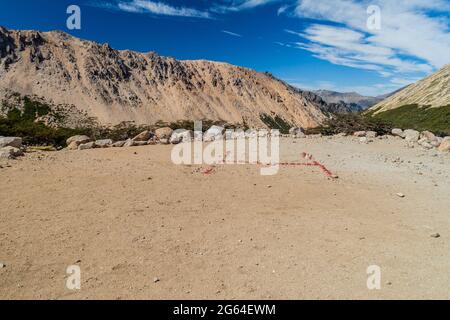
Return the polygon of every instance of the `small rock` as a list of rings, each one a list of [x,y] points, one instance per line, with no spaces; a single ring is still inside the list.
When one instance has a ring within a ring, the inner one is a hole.
[[[154,283],[156,283],[160,282],[160,279],[158,277],[154,277],[153,280]]]
[[[401,198],[405,198],[405,195],[402,193],[397,193],[396,195]]]
[[[439,233],[435,233],[430,236],[433,238],[440,238],[441,237]]]
[[[366,132],[366,136],[367,138],[371,138],[373,139],[377,137],[378,136],[377,132],[373,131],[368,131]]]
[[[6,268],[6,265],[4,263],[0,262],[0,269],[5,268]]]

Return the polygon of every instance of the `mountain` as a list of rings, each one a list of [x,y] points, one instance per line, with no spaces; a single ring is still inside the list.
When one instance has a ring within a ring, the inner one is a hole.
[[[139,124],[152,124],[158,121],[172,122],[180,120],[193,120],[197,119],[220,120],[232,123],[245,123],[254,127],[264,127],[264,116],[277,117],[290,124],[307,128],[317,126],[325,120],[326,116],[317,104],[292,87],[268,74],[228,64],[201,60],[195,61],[182,61],[152,53],[140,53],[127,50],[116,50],[107,45],[79,39],[59,31],[46,32],[9,30],[0,26],[0,92],[16,92],[22,95],[31,95],[41,97],[55,105],[73,105],[79,111],[97,119],[100,124],[115,124],[125,121],[134,121]]]
[[[388,122],[397,127],[405,129],[427,130],[442,135],[450,135],[450,65],[448,65],[437,72],[397,92],[371,108],[367,110],[367,114]]]
[[[324,99],[328,103],[341,105],[343,109],[346,107],[351,111],[361,111],[370,107],[378,103],[383,100],[386,96],[375,97],[363,96],[355,92],[343,93],[333,91],[325,90],[318,90],[313,92],[315,93]]]
[[[371,110],[378,112],[381,112],[394,109],[400,107],[410,105],[416,105],[420,107],[428,106],[431,107],[440,107],[450,105],[450,65],[448,65],[437,72],[407,87],[384,100],[372,107]]]

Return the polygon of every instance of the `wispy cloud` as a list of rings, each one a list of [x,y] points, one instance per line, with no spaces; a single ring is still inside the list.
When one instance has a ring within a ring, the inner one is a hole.
[[[149,0],[134,0],[128,1],[124,0],[120,0],[115,2],[107,2],[97,3],[97,6],[128,12],[135,13],[146,13],[158,15],[199,18],[209,19],[213,18],[210,12],[206,11],[203,11],[192,8],[173,6],[162,2],[158,2]]]
[[[220,32],[236,37],[242,37],[242,35],[229,31],[225,30],[223,30]]]
[[[227,0],[217,4],[213,5],[211,10],[218,13],[236,12],[251,9],[273,3],[281,1],[282,0]]]
[[[436,0],[432,1],[424,0],[396,1],[386,0],[299,0],[290,13],[291,16],[316,20],[303,29],[295,32],[287,31],[300,37],[295,46],[301,49],[312,52],[315,57],[325,60],[335,64],[375,71],[386,77],[396,73],[429,73],[449,62],[450,42],[450,32],[448,15],[450,11],[450,3],[446,0]],[[368,5],[378,5],[381,9],[381,30],[368,30],[367,25],[368,15],[367,11]]]

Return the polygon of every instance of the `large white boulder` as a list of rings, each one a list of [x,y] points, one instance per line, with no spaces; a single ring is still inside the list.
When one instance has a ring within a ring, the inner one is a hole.
[[[420,137],[420,135],[419,131],[408,129],[404,131],[404,137],[407,142],[418,142]]]
[[[223,133],[225,129],[224,127],[214,125],[206,131],[203,135],[203,140],[206,142],[208,142],[222,139],[223,137]]]
[[[188,142],[192,141],[192,132],[188,130],[182,129],[178,129],[173,132],[169,141],[172,144],[178,144],[184,142]]]
[[[21,148],[22,146],[22,138],[18,137],[1,137],[0,140],[0,148],[8,147],[8,146],[17,148]]]

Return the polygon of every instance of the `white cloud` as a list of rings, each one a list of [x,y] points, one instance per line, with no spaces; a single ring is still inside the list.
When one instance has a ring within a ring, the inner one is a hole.
[[[234,12],[241,11],[254,8],[272,3],[282,1],[280,0],[228,0],[223,3],[218,5],[213,6],[212,11],[219,13]]]
[[[381,0],[299,0],[292,14],[298,17],[319,20],[314,24],[310,25],[300,32],[294,33],[306,40],[296,44],[299,48],[313,52],[316,57],[338,64],[358,68],[377,71],[384,77],[395,73],[428,73],[450,62],[450,34],[448,14],[450,13],[450,3],[446,0],[413,0],[403,1]],[[369,5],[378,5],[381,9],[381,30],[368,30],[367,25],[367,9]]]
[[[184,17],[204,18],[208,19],[212,18],[211,14],[206,11],[201,11],[196,9],[183,7],[178,7],[172,6],[162,2],[158,2],[147,0],[133,0],[131,1],[120,1],[116,3],[116,8],[123,11],[135,13],[149,13],[157,15],[175,16]],[[107,7],[111,7],[110,3]]]
[[[223,30],[220,32],[236,37],[242,37],[242,35],[229,31],[225,30]]]

